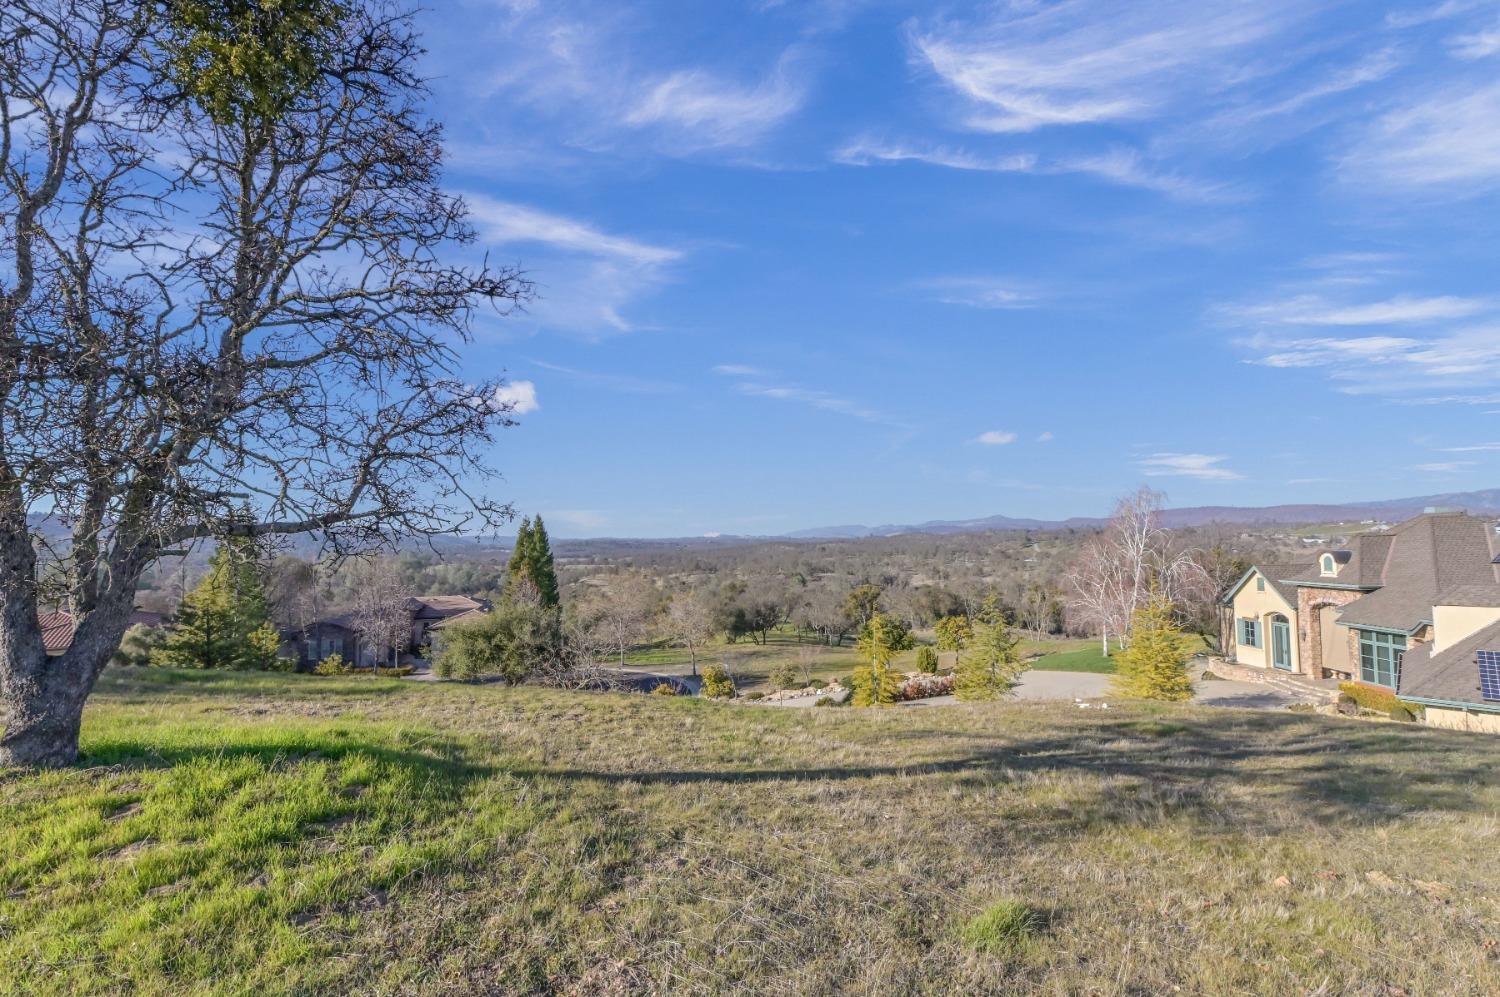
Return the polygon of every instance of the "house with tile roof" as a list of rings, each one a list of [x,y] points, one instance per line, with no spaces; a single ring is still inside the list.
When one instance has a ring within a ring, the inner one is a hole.
[[[1228,655],[1235,662],[1322,679],[1349,680],[1397,690],[1404,656],[1434,643],[1434,618],[1446,594],[1500,586],[1500,541],[1492,521],[1458,512],[1427,512],[1390,529],[1355,535],[1347,549],[1323,551],[1305,560],[1255,566],[1222,598],[1231,611],[1233,632],[1225,635]]]

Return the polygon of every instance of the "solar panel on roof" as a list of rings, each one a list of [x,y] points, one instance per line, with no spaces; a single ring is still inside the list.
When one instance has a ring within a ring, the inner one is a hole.
[[[1481,694],[1484,700],[1489,701],[1500,702],[1500,651],[1483,650],[1476,652],[1480,675]]]

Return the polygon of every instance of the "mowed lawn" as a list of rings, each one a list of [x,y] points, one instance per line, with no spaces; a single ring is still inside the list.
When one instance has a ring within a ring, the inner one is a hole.
[[[0,989],[8,993],[845,993],[1354,994],[1500,993],[1500,739],[1313,715],[1180,707],[1080,710],[1065,704],[1005,703],[922,710],[772,710],[699,700],[351,678],[121,671],[108,673],[86,716],[83,760],[66,772],[0,774]]]
[[[860,662],[853,639],[836,648],[789,630],[773,631],[764,645],[745,638],[733,644],[718,642],[698,652],[699,668],[710,662],[725,664],[741,692],[770,691],[769,675],[779,664],[790,663],[812,678],[814,684],[823,684],[835,678],[847,679]],[[1018,651],[1035,670],[1077,672],[1114,673],[1114,659],[1100,654],[1098,640],[1024,637],[1018,644]],[[691,669],[691,655],[680,647],[664,643],[632,651],[625,658],[626,667],[674,675],[687,675]],[[894,665],[899,671],[916,671],[916,652],[914,648],[896,655]],[[1208,649],[1204,639],[1196,635],[1183,635],[1184,652],[1195,655]],[[953,652],[939,652],[940,668],[946,671],[956,666]],[[920,643],[932,643],[929,630],[918,635]]]

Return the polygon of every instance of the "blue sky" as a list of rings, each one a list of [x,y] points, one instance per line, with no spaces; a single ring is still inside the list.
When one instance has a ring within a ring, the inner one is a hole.
[[[1452,0],[1400,3],[1229,2],[902,3],[877,0],[616,3],[563,0],[451,0],[422,15],[436,115],[447,126],[450,188],[466,195],[484,252],[528,269],[543,295],[524,316],[482,318],[465,366],[512,379],[520,420],[496,448],[504,495],[563,535],[773,534],[818,525],[1001,515],[1053,517],[1104,513],[1115,495],[1147,482],[1179,505],[1339,501],[1494,487],[1500,450],[1500,290],[1495,283],[1500,182],[1500,3]]]

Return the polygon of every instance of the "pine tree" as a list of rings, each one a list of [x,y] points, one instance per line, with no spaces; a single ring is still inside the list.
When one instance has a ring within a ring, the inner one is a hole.
[[[1185,654],[1182,647],[1182,630],[1175,621],[1172,602],[1157,592],[1132,617],[1128,648],[1116,655],[1117,671],[1113,682],[1118,693],[1128,697],[1168,701],[1183,701],[1191,698],[1193,691]]]
[[[253,541],[236,539],[222,542],[211,558],[208,572],[184,599],[166,639],[152,653],[153,662],[169,667],[192,668],[276,668],[275,653],[278,643],[274,629],[270,626],[261,565]]]
[[[542,518],[539,514],[533,521],[529,516],[522,520],[507,568],[507,591],[534,591],[540,606],[550,609],[557,608],[560,602],[559,589],[550,542]]]
[[[869,663],[860,665],[853,673],[853,690],[851,700],[854,706],[869,706],[890,705],[897,701],[900,681],[891,664],[903,635],[884,614],[876,613],[868,622],[858,644],[860,654]]]
[[[535,518],[531,538],[530,572],[532,580],[540,594],[542,605],[547,608],[557,608],[560,603],[559,587],[550,542],[542,517],[539,513]]]
[[[955,678],[955,694],[960,700],[971,701],[994,700],[1008,693],[1025,668],[1018,651],[1019,640],[1002,613],[995,609],[984,613],[985,620],[971,638],[969,645],[960,655]]]

